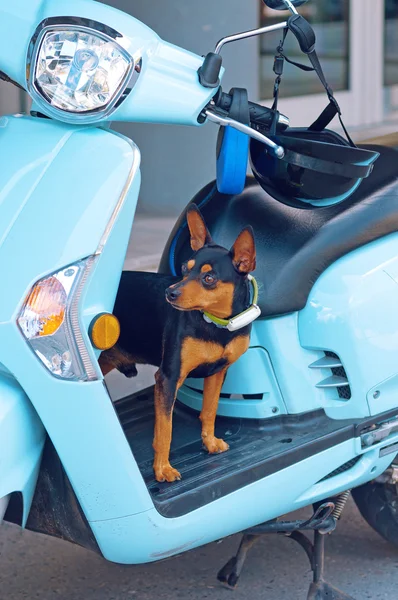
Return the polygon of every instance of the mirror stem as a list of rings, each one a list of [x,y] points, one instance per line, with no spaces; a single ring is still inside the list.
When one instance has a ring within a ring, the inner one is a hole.
[[[284,2],[289,10],[294,14],[298,14],[298,12],[295,7],[291,1],[292,0],[284,0]]]
[[[219,54],[223,46],[228,43],[251,37],[286,28],[288,23],[285,20],[285,22],[256,29],[243,32],[228,36],[221,39],[217,44],[214,51],[215,54]]]

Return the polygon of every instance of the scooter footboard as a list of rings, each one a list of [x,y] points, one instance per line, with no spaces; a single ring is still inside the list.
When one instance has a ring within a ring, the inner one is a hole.
[[[44,428],[38,416],[29,399],[16,381],[10,376],[0,372],[0,499],[4,500],[2,504],[5,512],[7,507],[4,498],[16,492],[22,494],[23,506],[23,514],[18,516],[18,520],[21,524],[25,525],[35,489],[44,443],[46,436]]]

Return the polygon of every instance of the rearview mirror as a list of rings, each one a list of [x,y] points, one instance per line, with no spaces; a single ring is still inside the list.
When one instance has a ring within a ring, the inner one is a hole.
[[[289,8],[289,2],[285,2],[284,0],[263,0],[266,5],[267,6],[272,9],[277,10],[288,10]],[[307,0],[290,0],[290,4],[291,4],[296,7],[300,6],[307,2]]]

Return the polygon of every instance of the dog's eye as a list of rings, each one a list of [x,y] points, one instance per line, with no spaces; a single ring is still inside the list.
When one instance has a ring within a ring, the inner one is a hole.
[[[185,264],[183,264],[181,268],[182,275],[183,275],[187,274],[188,270],[187,265]]]
[[[203,277],[203,282],[208,285],[211,285],[215,283],[216,279],[217,278],[213,275],[208,273]]]

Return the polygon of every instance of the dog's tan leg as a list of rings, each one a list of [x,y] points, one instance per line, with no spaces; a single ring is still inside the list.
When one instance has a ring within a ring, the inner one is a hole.
[[[180,473],[172,467],[169,461],[169,457],[172,434],[172,416],[176,393],[177,386],[168,380],[159,368],[155,376],[155,430],[153,444],[155,454],[153,466],[156,480],[160,482],[166,481],[171,482],[181,478]]]
[[[224,452],[229,449],[228,444],[221,439],[216,438],[214,434],[215,426],[215,422],[218,404],[220,392],[222,387],[227,369],[225,369],[205,379],[204,382],[203,403],[200,418],[202,425],[202,441],[209,453],[219,453]]]
[[[103,376],[105,376],[115,368],[115,365],[109,359],[106,354],[106,351],[105,353],[103,352],[100,356],[98,361],[102,372]]]

